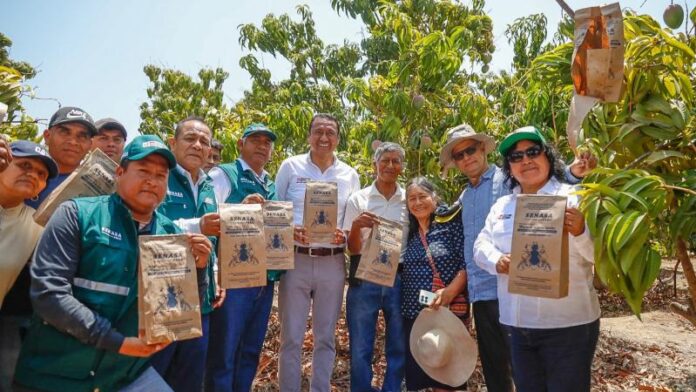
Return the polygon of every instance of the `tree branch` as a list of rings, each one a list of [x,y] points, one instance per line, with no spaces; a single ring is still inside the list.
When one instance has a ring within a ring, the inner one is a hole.
[[[570,17],[574,19],[574,12],[572,8],[563,0],[556,0],[556,1],[559,5]]]
[[[696,195],[696,191],[690,189],[677,186],[667,185],[666,184],[662,186],[668,189],[676,190],[680,191],[694,195]]]

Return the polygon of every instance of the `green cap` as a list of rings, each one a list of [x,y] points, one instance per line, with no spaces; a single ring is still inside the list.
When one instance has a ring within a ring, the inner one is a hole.
[[[177,166],[176,158],[159,137],[154,135],[143,135],[135,137],[125,148],[121,160],[122,164],[125,160],[132,161],[140,160],[154,153],[163,156],[168,162],[170,170],[171,169]]]
[[[502,142],[498,146],[498,150],[501,154],[501,155],[505,156],[509,149],[513,147],[518,141],[525,140],[530,140],[539,142],[543,144],[546,144],[545,138],[543,136],[537,128],[532,126],[528,126],[517,129],[505,137]]]
[[[253,123],[246,127],[241,138],[245,138],[251,135],[259,133],[263,134],[269,137],[271,141],[275,141],[277,137],[275,133],[269,129],[266,125],[259,123]]]

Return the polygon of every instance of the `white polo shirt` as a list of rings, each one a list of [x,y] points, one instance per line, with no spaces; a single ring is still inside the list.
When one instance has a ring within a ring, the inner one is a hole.
[[[403,224],[404,238],[406,238],[408,227],[408,214],[406,204],[405,191],[398,183],[396,192],[388,199],[381,194],[373,182],[371,185],[351,195],[347,202],[343,223],[343,230],[349,232],[352,226],[352,222],[362,213],[366,211],[370,212],[380,217],[396,222],[400,222]],[[362,249],[361,254],[366,251],[365,246],[371,232],[370,228],[361,228]]]
[[[337,224],[338,228],[342,228],[346,203],[350,195],[360,190],[359,177],[356,170],[339,160],[334,154],[334,163],[323,172],[310,160],[310,154],[306,153],[288,158],[282,162],[276,177],[276,192],[279,200],[289,201],[293,202],[294,224],[301,227],[303,223],[304,200],[307,180],[331,182],[336,182],[338,190],[338,215]],[[310,247],[342,247],[329,243],[310,243]]]

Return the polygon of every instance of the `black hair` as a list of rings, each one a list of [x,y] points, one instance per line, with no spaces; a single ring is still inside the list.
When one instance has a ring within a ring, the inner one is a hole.
[[[217,150],[221,151],[223,150],[223,146],[221,142],[220,141],[216,139],[212,139],[211,144],[211,148],[217,149]]]
[[[194,121],[199,122],[206,126],[208,128],[210,128],[207,124],[204,118],[199,116],[191,115],[180,121],[176,124],[175,129],[174,137],[177,138],[182,130],[184,125],[188,122]],[[212,129],[211,131],[211,137],[212,135]]]
[[[442,203],[438,195],[434,184],[424,177],[420,176],[412,179],[406,184],[405,191],[407,195],[410,187],[414,185],[419,187],[431,194],[435,201],[436,205],[430,216],[430,221],[431,225],[435,215],[435,211]],[[415,216],[408,209],[409,230],[408,239],[410,240],[419,230],[419,223]]]
[[[533,140],[528,140],[531,142],[542,147],[544,154],[549,162],[550,168],[547,178],[548,180],[555,176],[558,181],[563,181],[565,164],[560,159],[558,153],[552,145]],[[511,190],[520,184],[512,175],[510,162],[508,157],[509,153],[513,151],[515,147],[519,142],[519,141],[509,148],[503,158],[503,171],[505,175],[505,181],[508,183]]]
[[[310,122],[308,132],[311,134],[312,127],[315,121],[315,120],[320,119],[331,121],[335,123],[336,125],[337,133],[339,137],[340,135],[340,124],[338,120],[334,115],[326,113],[318,113],[316,114],[315,114]]]

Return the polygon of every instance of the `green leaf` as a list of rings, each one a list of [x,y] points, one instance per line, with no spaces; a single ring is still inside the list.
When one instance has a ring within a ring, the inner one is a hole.
[[[670,158],[685,158],[684,154],[678,151],[668,150],[660,150],[654,152],[649,155],[645,162],[649,164],[652,164],[659,161]]]

